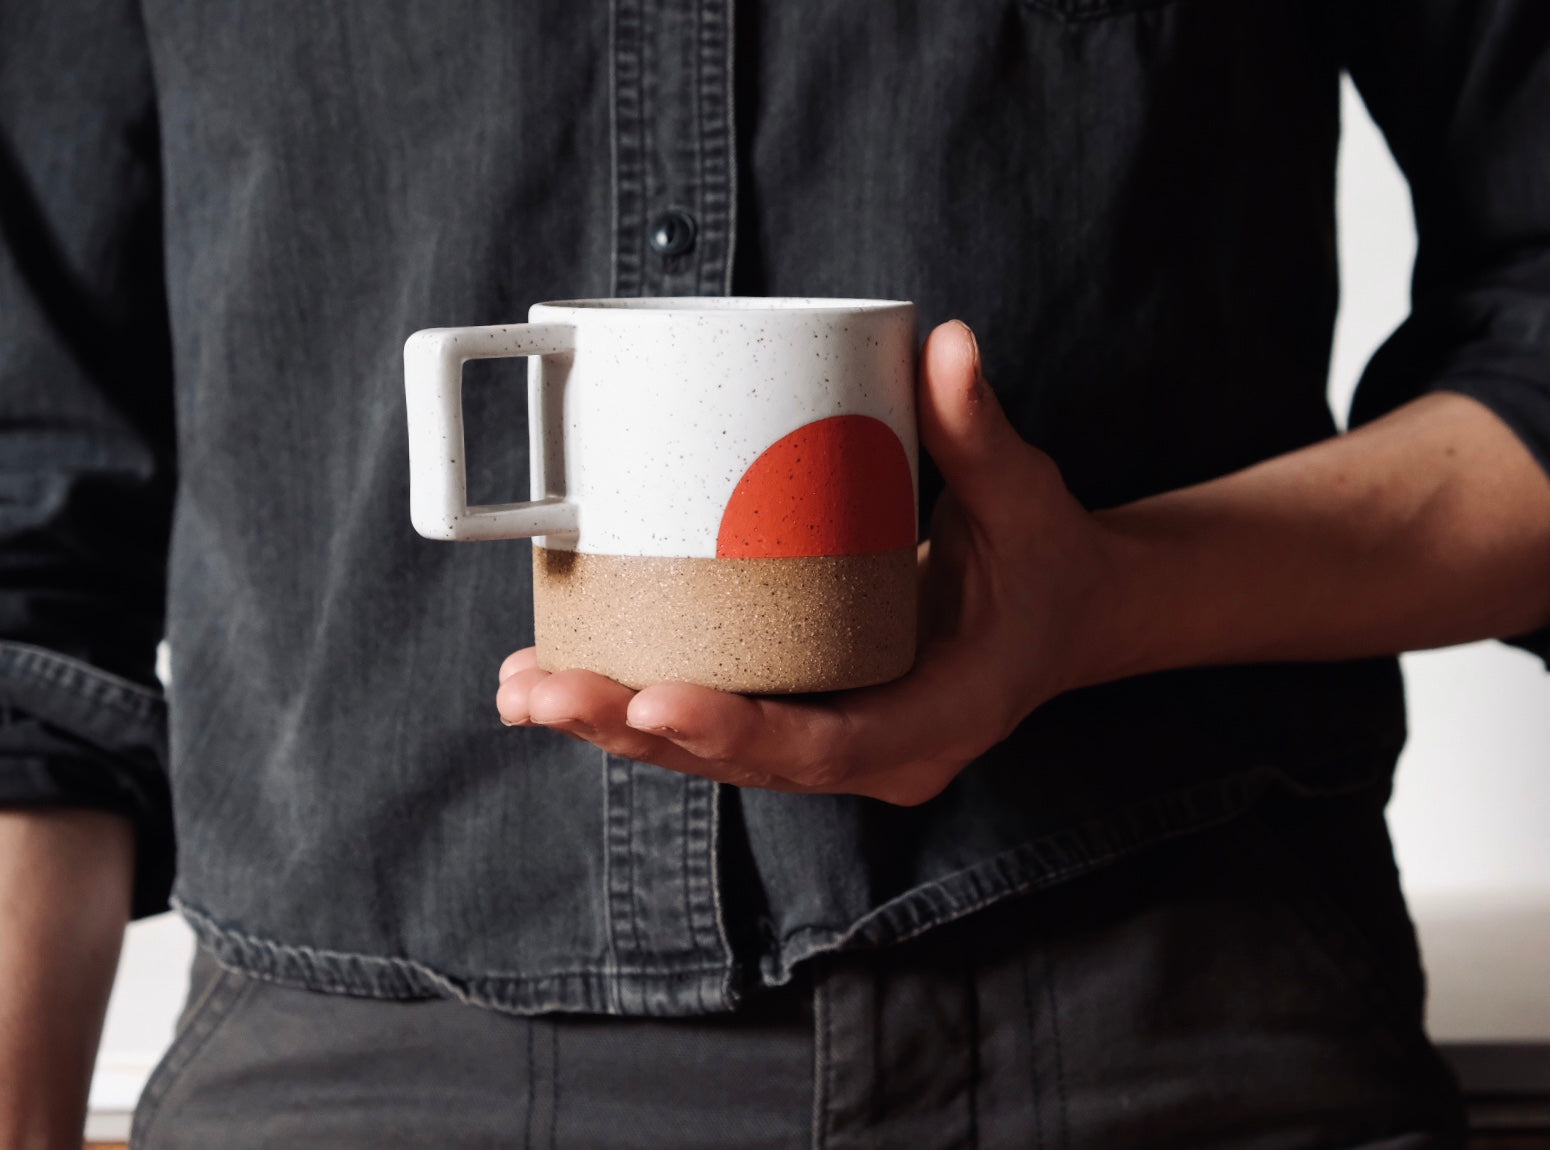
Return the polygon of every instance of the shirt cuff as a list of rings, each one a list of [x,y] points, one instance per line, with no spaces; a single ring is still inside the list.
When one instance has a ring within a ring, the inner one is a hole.
[[[1480,375],[1461,378],[1448,378],[1437,389],[1464,394],[1480,402],[1494,413],[1518,436],[1542,468],[1550,475],[1550,386],[1530,383],[1519,377]],[[1538,656],[1550,671],[1550,625],[1524,635],[1505,637],[1502,641]]]
[[[23,644],[0,642],[0,805],[39,808],[85,808],[117,812],[132,821],[137,839],[132,914],[137,918],[167,910],[175,859],[170,797],[165,768],[166,727],[165,704],[158,693],[55,652]]]
[[[1491,410],[1518,436],[1542,468],[1550,475],[1550,383],[1531,383],[1521,378],[1508,376],[1473,375],[1462,378],[1449,378],[1442,381],[1436,389],[1464,394],[1476,400]]]

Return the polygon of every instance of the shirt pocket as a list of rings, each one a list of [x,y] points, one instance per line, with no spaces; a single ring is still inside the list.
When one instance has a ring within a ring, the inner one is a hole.
[[[1025,7],[1057,18],[1064,21],[1077,22],[1093,21],[1113,16],[1173,5],[1187,0],[1021,0]]]

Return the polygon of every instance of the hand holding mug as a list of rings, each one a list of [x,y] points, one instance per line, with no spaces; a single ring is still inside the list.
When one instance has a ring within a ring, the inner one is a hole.
[[[744,696],[686,683],[662,682],[638,691],[588,670],[543,671],[532,648],[514,653],[503,665],[497,704],[504,722],[547,726],[590,740],[611,753],[734,784],[799,792],[860,794],[900,804],[918,804],[938,794],[970,761],[1006,736],[1034,707],[1072,684],[1077,620],[1084,616],[1106,559],[1097,525],[1065,488],[1051,459],[1022,440],[1006,419],[983,376],[972,332],[952,322],[933,331],[922,355],[918,386],[920,437],[943,473],[948,489],[934,511],[930,545],[920,548],[926,627],[916,664],[904,677],[881,685],[806,697]]]

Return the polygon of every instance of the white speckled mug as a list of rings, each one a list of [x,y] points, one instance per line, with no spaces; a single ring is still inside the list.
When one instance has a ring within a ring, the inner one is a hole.
[[[634,687],[674,679],[745,692],[797,692],[840,689],[887,681],[908,671],[915,653],[917,447],[914,397],[915,319],[913,304],[892,301],[709,297],[567,301],[534,305],[527,324],[421,330],[405,345],[413,524],[426,537],[458,540],[533,537],[535,625],[539,663],[547,669],[587,667]],[[462,365],[470,359],[528,355],[532,502],[467,507],[461,404]]]

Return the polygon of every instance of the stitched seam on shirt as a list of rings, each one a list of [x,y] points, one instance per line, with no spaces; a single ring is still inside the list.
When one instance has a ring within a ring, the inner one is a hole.
[[[694,43],[690,85],[694,110],[694,127],[691,140],[693,158],[692,167],[696,178],[692,198],[698,201],[700,221],[700,242],[695,245],[694,254],[693,294],[703,294],[707,249],[711,248],[712,231],[706,196],[706,180],[704,143],[706,120],[706,90],[702,42],[707,22],[707,0],[699,0],[694,5]]]
[[[844,929],[803,925],[780,936],[778,960],[786,969],[821,951],[846,947],[864,939],[870,944],[903,942],[1016,894],[1049,887],[1067,879],[1129,857],[1150,847],[1231,821],[1276,785],[1292,794],[1332,796],[1366,790],[1378,780],[1365,778],[1325,789],[1306,786],[1276,767],[1256,768],[1156,797],[1074,827],[1025,842],[971,866],[951,873],[875,908]],[[1082,833],[1111,841],[1111,846],[1070,863],[1027,872],[1025,861],[1045,844]],[[1195,818],[1158,814],[1156,825],[1140,837],[1113,845],[1114,832],[1128,820],[1164,807],[1187,808],[1208,798],[1220,808],[1207,816]],[[949,888],[970,883],[980,886],[983,893],[960,902]],[[890,928],[887,919],[901,912],[913,914],[918,920],[906,928]],[[865,938],[873,929],[879,936]]]
[[[736,4],[729,1],[725,6],[724,87],[726,104],[725,127],[725,161],[726,227],[721,294],[730,295],[732,291],[738,217],[737,202],[738,175],[737,171],[735,82]]]
[[[897,944],[919,936],[946,922],[953,921],[1000,901],[1008,896],[1046,887],[1087,871],[1106,865],[1173,838],[1207,829],[1237,816],[1238,810],[1212,820],[1180,827],[1126,849],[1098,855],[1078,863],[1052,869],[1034,877],[1014,881],[940,914],[927,914],[921,922],[903,932],[888,933],[888,945]],[[1023,844],[976,865],[943,877],[932,884],[878,907],[845,931],[815,926],[801,927],[780,937],[781,948],[805,939],[816,940],[816,951],[847,945],[889,910],[907,906],[922,892],[939,891],[943,884],[992,869],[1001,863],[1010,863],[1023,853],[1028,844]],[[804,954],[791,960],[792,964],[810,956]]]
[[[615,294],[628,297],[642,295],[645,263],[644,232],[646,146],[643,100],[643,53],[645,32],[639,0],[613,0],[611,7],[611,117],[613,126],[615,230],[612,238]]]
[[[725,964],[727,975],[720,999],[706,1004],[706,1010],[724,1009],[730,1002],[732,976],[732,958],[721,917],[718,883],[719,826],[718,821],[719,786],[711,780],[692,778],[687,779],[685,838],[686,913],[689,917],[689,939],[692,949],[703,954],[715,953]]]
[[[708,789],[709,835],[707,847],[708,882],[710,894],[710,909],[719,949],[723,974],[721,1007],[728,1007],[734,1004],[734,983],[736,963],[726,926],[721,886],[721,804],[724,793],[723,784],[711,782]]]
[[[424,979],[457,998],[462,995],[465,983],[541,983],[567,977],[591,977],[613,974],[662,977],[716,973],[724,969],[722,963],[690,963],[682,965],[622,964],[581,965],[550,969],[541,974],[527,975],[501,973],[477,975],[466,979],[445,974],[418,960],[392,956],[332,950],[303,944],[282,943],[220,923],[213,916],[176,894],[170,901],[201,935],[216,939],[228,939],[247,947],[276,956],[295,956],[313,963],[389,967],[413,979]],[[345,992],[347,985],[336,980],[333,989]],[[242,972],[262,979],[262,974],[243,967]]]
[[[710,294],[729,289],[731,250],[729,187],[731,170],[735,167],[735,154],[729,152],[733,97],[728,45],[732,42],[732,6],[729,0],[709,0],[698,5],[696,13],[695,87],[697,122],[695,138],[696,166],[706,242],[701,246],[695,284],[697,294]]]
[[[712,901],[718,938],[723,955],[727,956],[726,967],[729,987],[732,974],[732,945],[728,930],[726,909],[723,900],[721,838],[723,831],[722,804],[727,794],[726,784],[712,785],[711,828],[712,839],[710,852]]]
[[[156,719],[165,706],[165,699],[159,692],[92,665],[77,658],[34,645],[0,640],[0,677],[12,677],[63,690],[95,706],[106,706],[134,718],[145,720]]]
[[[700,949],[695,915],[691,904],[690,871],[689,853],[690,849],[690,804],[694,795],[694,778],[687,776],[680,781],[680,869],[682,892],[682,905],[689,948],[695,951]]]
[[[611,997],[610,1006],[615,1010],[623,1010],[613,976],[617,972],[619,956],[613,902],[614,869],[616,865],[612,845],[611,819],[613,799],[610,781],[611,758],[606,751],[601,751],[601,784],[603,808],[602,878],[603,882],[602,916],[605,941],[604,973],[610,978]]]
[[[610,296],[617,297],[621,295],[619,284],[619,239],[621,234],[619,185],[620,175],[617,58],[617,0],[610,0],[608,12],[609,69],[608,76],[610,167],[610,196],[611,222],[609,258],[610,262]]]
[[[623,936],[628,925],[633,926],[634,864],[631,849],[633,817],[630,794],[633,789],[633,774],[631,761],[605,754],[604,790],[605,794],[605,917],[608,942],[607,963],[610,972],[622,973],[629,965],[623,958],[626,952],[626,940]],[[637,934],[634,949],[628,951],[631,960],[638,961],[641,954]],[[616,1008],[623,1010],[623,1003],[615,1000]],[[618,994],[617,984],[611,993]]]
[[[636,829],[636,781],[638,776],[637,765],[631,761],[627,766],[629,785],[628,829],[629,893],[628,902],[631,934],[633,943],[633,954],[637,957],[645,951],[641,941],[639,906],[640,898],[639,879],[637,869]]]

